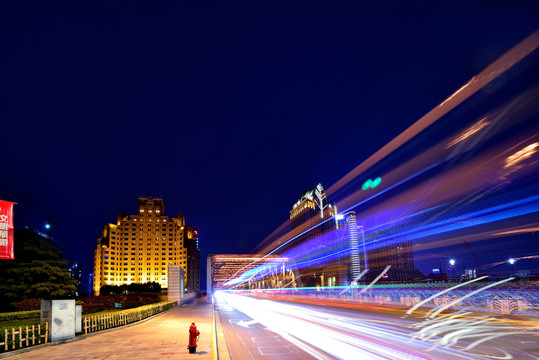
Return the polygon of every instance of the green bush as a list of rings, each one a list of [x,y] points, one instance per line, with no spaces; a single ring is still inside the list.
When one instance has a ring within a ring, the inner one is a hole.
[[[24,311],[14,312],[0,313],[0,322],[6,322],[15,320],[34,319],[40,319],[40,310],[35,310],[31,311]]]

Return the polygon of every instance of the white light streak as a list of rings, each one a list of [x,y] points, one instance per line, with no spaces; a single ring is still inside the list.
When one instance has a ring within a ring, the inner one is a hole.
[[[360,293],[362,293],[366,291],[380,279],[391,267],[391,265],[388,265],[384,270],[384,271],[377,276],[368,286],[363,289]]]

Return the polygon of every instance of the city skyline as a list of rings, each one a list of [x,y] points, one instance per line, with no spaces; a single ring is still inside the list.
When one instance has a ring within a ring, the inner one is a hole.
[[[332,8],[289,4],[284,9],[278,6],[168,5],[147,8],[145,4],[71,4],[61,8],[35,4],[21,13],[13,3],[3,3],[2,27],[9,35],[4,38],[5,58],[0,139],[5,150],[3,174],[0,180],[0,199],[15,202],[15,226],[35,226],[62,243],[67,256],[81,263],[85,280],[92,267],[91,254],[103,224],[115,218],[118,209],[131,209],[135,196],[163,196],[171,209],[179,209],[198,227],[202,259],[211,253],[248,253],[285,220],[297,193],[320,182],[331,185],[470,80],[477,73],[536,29],[538,17],[533,1],[508,4],[455,4],[449,9],[442,4],[415,6],[393,4],[389,9],[350,4]],[[440,256],[457,259],[457,272],[461,272],[462,257],[449,251]],[[521,258],[517,248],[509,257]],[[507,272],[512,266],[498,265]],[[466,257],[470,269],[474,260]]]

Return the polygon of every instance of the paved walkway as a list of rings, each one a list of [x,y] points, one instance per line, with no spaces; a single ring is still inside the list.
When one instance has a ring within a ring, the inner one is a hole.
[[[9,356],[9,360],[65,360],[69,359],[82,360],[157,359],[195,359],[199,360],[212,358],[211,341],[212,303],[193,301],[147,320],[128,326],[77,337],[75,341],[54,345],[44,345],[27,349],[27,352]],[[188,330],[193,321],[197,325],[200,335],[196,354],[190,354],[187,348],[189,335]]]

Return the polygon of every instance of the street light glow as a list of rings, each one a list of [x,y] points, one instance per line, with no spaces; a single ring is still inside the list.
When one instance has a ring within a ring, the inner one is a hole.
[[[454,259],[450,259],[450,261],[449,262],[451,266],[455,265],[455,260]]]
[[[517,261],[513,258],[511,258],[507,261],[512,265]]]

